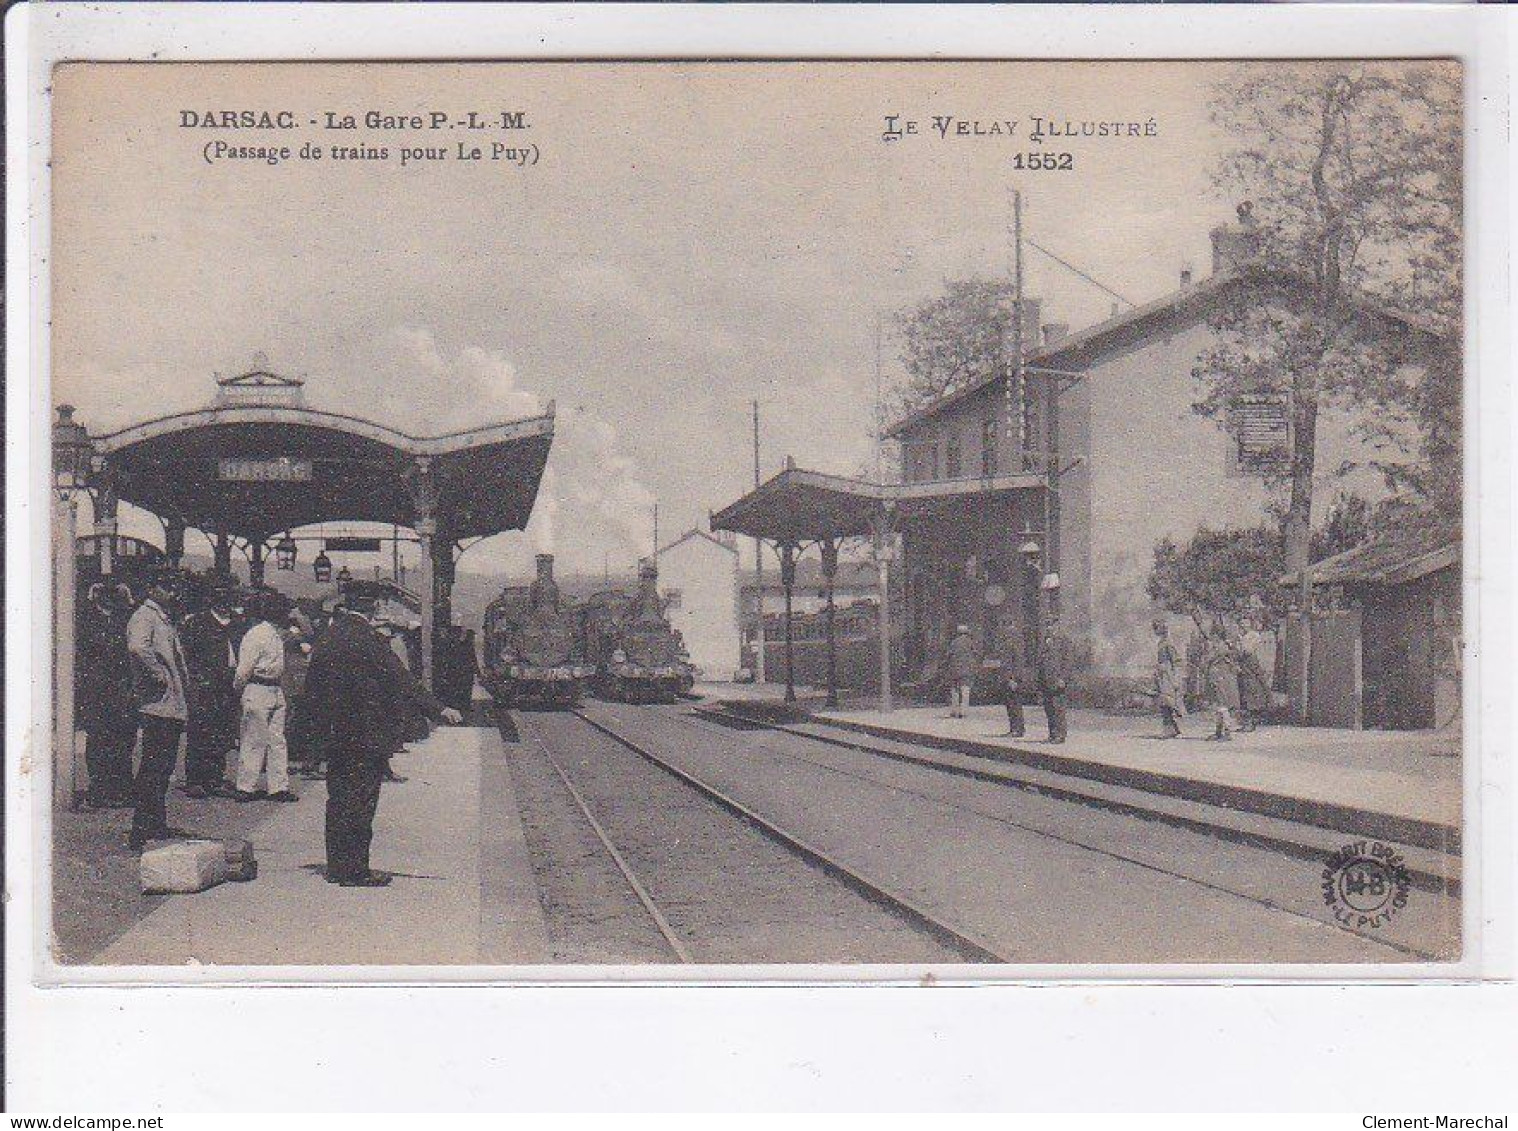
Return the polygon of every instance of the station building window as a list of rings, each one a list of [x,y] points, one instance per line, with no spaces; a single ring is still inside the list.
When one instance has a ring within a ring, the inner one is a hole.
[[[988,478],[995,476],[998,471],[998,451],[997,447],[998,435],[997,423],[994,416],[989,416],[983,421],[981,436],[981,475]]]
[[[947,479],[959,479],[963,473],[960,441],[956,438],[950,438],[946,444],[945,473]]]

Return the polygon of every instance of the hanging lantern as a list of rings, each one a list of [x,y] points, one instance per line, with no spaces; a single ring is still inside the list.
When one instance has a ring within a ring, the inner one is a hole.
[[[294,571],[298,549],[297,545],[288,530],[275,545],[276,566],[279,571]]]
[[[352,580],[352,576],[348,568],[345,564],[338,572],[336,580],[340,588],[348,584]]]
[[[68,404],[57,407],[57,417],[52,431],[54,485],[60,499],[69,501],[86,486],[91,465],[92,446],[88,432],[73,416],[74,408]]]
[[[315,579],[318,583],[325,584],[331,581],[333,571],[331,559],[327,555],[324,548],[318,554],[312,563]]]

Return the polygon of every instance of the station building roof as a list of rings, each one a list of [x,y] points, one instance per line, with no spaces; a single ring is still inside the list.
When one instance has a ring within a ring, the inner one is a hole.
[[[872,534],[883,513],[903,522],[955,509],[968,495],[982,498],[1044,487],[1043,478],[1037,474],[1005,475],[948,481],[896,484],[882,484],[788,467],[748,494],[711,516],[711,528],[779,542],[802,543]]]
[[[121,500],[206,531],[224,529],[230,534],[260,541],[280,531],[322,522],[367,521],[415,527],[418,517],[416,472],[425,459],[439,533],[457,539],[524,528],[529,520],[554,434],[553,405],[543,415],[432,437],[413,436],[356,416],[311,409],[298,402],[249,404],[221,401],[205,409],[160,417],[91,439],[95,453],[103,459]]]

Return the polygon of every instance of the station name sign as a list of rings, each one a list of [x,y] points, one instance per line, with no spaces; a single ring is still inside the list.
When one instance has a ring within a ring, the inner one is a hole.
[[[223,458],[218,460],[218,479],[225,481],[250,482],[303,482],[312,480],[312,461],[281,457],[273,459]]]
[[[381,547],[380,539],[375,537],[330,537],[325,539],[324,546],[326,550],[337,552],[378,552]]]

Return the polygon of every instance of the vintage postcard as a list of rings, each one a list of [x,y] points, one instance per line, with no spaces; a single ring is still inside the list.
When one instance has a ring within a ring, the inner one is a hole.
[[[52,72],[51,220],[54,711],[45,938],[55,976],[345,968],[532,969],[538,977],[795,968],[968,975],[1257,966],[1439,975],[1467,956],[1464,670],[1466,646],[1463,67],[1457,59],[1324,61],[919,62],[65,63]]]

